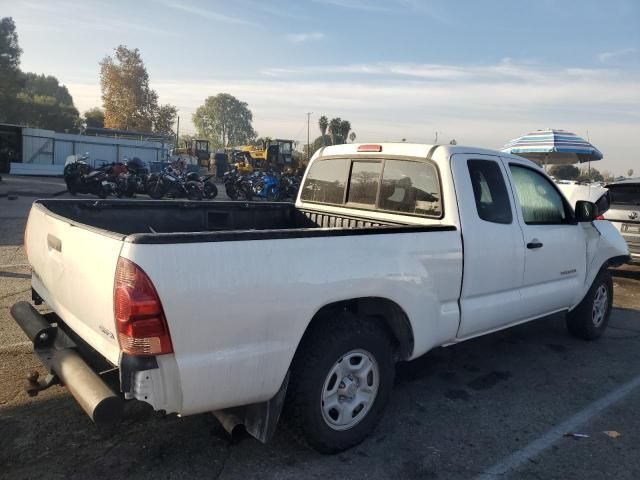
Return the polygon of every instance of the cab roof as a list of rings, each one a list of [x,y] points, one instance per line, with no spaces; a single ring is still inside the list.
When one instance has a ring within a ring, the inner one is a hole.
[[[408,156],[422,158],[426,158],[430,151],[434,157],[436,153],[440,155],[445,153],[447,158],[453,154],[479,154],[499,156],[511,158],[522,161],[531,162],[523,157],[515,156],[501,151],[477,147],[445,144],[425,144],[398,142],[373,143],[354,143],[329,146],[320,149],[314,154],[313,158],[337,155],[358,155],[372,157],[389,155]],[[378,145],[381,148],[379,152],[365,151],[359,152],[359,147]]]

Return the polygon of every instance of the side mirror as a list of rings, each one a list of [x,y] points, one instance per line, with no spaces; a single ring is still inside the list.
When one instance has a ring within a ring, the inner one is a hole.
[[[575,208],[575,214],[577,222],[591,222],[597,218],[599,214],[597,206],[593,203],[589,201],[577,201]]]

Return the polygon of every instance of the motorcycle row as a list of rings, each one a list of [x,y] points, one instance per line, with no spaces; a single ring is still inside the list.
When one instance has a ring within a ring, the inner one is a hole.
[[[271,201],[276,201],[295,200],[300,185],[301,177],[295,174],[286,172],[282,173],[274,170],[260,171],[256,171],[249,173],[240,172],[237,167],[232,169],[224,173],[223,180],[225,191],[228,197],[233,200],[245,200],[249,201],[257,199],[261,199]]]
[[[161,171],[157,173],[151,173],[143,161],[136,157],[126,159],[122,162],[115,162],[94,168],[87,162],[88,154],[68,157],[64,170],[64,178],[68,191],[73,195],[80,194],[92,194],[104,199],[109,196],[126,197],[133,197],[137,194],[146,194],[155,199],[160,199],[164,197],[175,198],[187,198],[191,200],[214,199],[218,193],[218,189],[212,179],[213,175],[202,176],[195,172],[188,172],[185,163],[180,161],[171,163]]]
[[[184,161],[178,160],[170,163],[158,173],[151,173],[144,162],[137,157],[125,158],[123,162],[114,162],[95,168],[88,163],[88,154],[69,156],[64,169],[64,179],[68,190],[72,195],[81,194],[92,194],[102,198],[110,196],[133,198],[136,194],[145,194],[154,199],[169,198],[185,198],[192,200],[214,199],[218,194],[218,189],[213,179],[213,174],[201,175],[193,171],[189,172]],[[300,175],[286,172],[282,173],[274,170],[245,172],[233,167],[222,175],[227,196],[232,200],[257,200],[278,201],[295,200],[301,181]]]

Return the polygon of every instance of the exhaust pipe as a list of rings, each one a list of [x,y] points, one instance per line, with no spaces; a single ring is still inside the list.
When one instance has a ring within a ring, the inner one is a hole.
[[[124,408],[122,399],[116,395],[73,349],[63,349],[57,351],[52,360],[52,368],[82,408],[97,425],[109,425],[117,423],[122,419]]]
[[[96,424],[101,425],[115,424],[121,420],[124,410],[124,401],[112,391],[75,350],[75,345],[62,329],[52,326],[29,302],[21,301],[12,306],[11,313],[18,324],[33,343],[35,352],[46,367],[60,379],[83,409]],[[54,379],[48,379],[38,385],[37,379],[33,379],[36,385],[31,385],[30,391],[34,394],[54,384]]]
[[[225,430],[230,436],[232,441],[236,441],[244,434],[245,430],[243,422],[239,417],[234,414],[224,410],[219,410],[211,412],[217,419]]]

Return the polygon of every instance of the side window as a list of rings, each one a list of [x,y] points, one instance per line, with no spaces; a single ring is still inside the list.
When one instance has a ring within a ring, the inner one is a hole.
[[[509,197],[503,175],[499,166],[495,161],[487,160],[469,160],[467,163],[474,194],[477,212],[480,218],[486,221],[495,223],[508,224],[512,223],[512,214]]]
[[[348,197],[347,202],[375,206],[382,165],[380,162],[374,162],[354,161],[352,166]]]
[[[526,224],[556,224],[567,223],[568,219],[567,212],[562,198],[560,194],[547,178],[541,174],[531,169],[514,165],[510,165],[511,174],[514,181],[518,199],[521,206],[523,217]]]
[[[441,218],[442,212],[442,204],[439,179],[435,166],[429,163],[400,160],[385,160],[379,204],[380,209],[413,214],[422,214]]]
[[[320,160],[313,163],[306,179],[301,195],[302,200],[307,201],[334,204],[342,204],[343,202],[350,163],[349,159],[332,159],[327,160]]]

